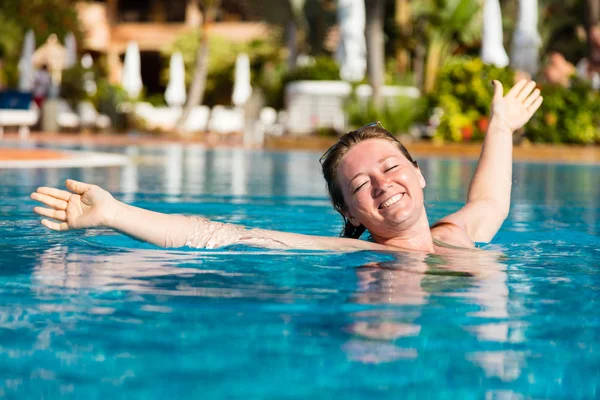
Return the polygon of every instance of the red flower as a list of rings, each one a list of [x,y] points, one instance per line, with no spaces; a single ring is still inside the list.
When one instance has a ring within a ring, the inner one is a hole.
[[[483,133],[484,135],[487,130],[489,125],[489,118],[487,117],[481,117],[477,122],[477,126],[480,132],[481,132]]]
[[[461,128],[462,137],[463,141],[470,141],[473,135],[474,131],[474,127],[471,125],[466,125]]]

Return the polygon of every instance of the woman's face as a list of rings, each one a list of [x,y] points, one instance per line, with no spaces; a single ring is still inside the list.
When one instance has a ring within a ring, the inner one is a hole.
[[[419,169],[410,162],[392,142],[381,139],[370,139],[362,142],[350,149],[341,162],[339,169],[339,179],[347,209],[346,215],[355,226],[362,224],[374,235],[386,237],[392,237],[400,231],[407,229],[417,221],[423,211],[423,189],[425,185],[425,180]]]

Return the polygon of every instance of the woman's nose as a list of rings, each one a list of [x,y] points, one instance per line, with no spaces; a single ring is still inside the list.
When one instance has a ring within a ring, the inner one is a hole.
[[[377,196],[383,193],[384,193],[392,187],[392,183],[387,179],[383,176],[373,177],[372,187],[374,191],[374,195]]]

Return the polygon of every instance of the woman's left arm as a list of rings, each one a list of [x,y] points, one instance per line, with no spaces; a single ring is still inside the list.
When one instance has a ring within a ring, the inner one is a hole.
[[[521,80],[510,89],[507,94],[503,97],[503,87],[499,81],[493,81],[495,91],[492,103],[490,121],[484,140],[478,164],[469,188],[465,206],[459,211],[444,218],[439,222],[449,222],[458,226],[465,230],[468,236],[475,242],[488,242],[493,238],[508,215],[510,203],[512,180],[512,164],[513,132],[525,125],[541,105],[543,100],[535,82],[531,81]]]

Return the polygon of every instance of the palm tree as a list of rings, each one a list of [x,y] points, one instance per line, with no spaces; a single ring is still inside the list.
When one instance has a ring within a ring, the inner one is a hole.
[[[418,82],[423,82],[423,91],[428,94],[434,89],[437,73],[441,65],[451,56],[461,43],[470,42],[482,32],[475,16],[480,7],[479,0],[430,0],[414,3],[413,11],[417,21],[416,25],[420,30],[419,34],[427,45],[427,52],[423,72],[424,76],[418,78]]]
[[[594,53],[597,53],[597,46],[593,44],[591,40],[592,28],[596,26],[600,21],[600,0],[586,0],[586,11],[587,19],[586,24],[588,52],[588,59],[598,61],[594,59],[600,58]]]
[[[183,135],[185,123],[192,109],[203,101],[204,93],[206,87],[206,83],[208,70],[209,53],[208,32],[208,26],[215,21],[216,16],[220,2],[220,0],[204,0],[204,13],[201,28],[201,35],[200,42],[196,54],[196,63],[192,82],[188,98],[181,115],[176,125],[176,131]]]
[[[407,42],[412,35],[411,12],[411,6],[409,0],[395,0],[395,21],[398,32],[396,43],[396,50],[397,72],[406,73],[410,68],[410,55],[408,49]]]
[[[369,82],[373,90],[373,103],[379,110],[383,105],[383,97],[382,90],[384,82],[385,72],[384,24],[385,10],[385,0],[365,0],[366,24],[365,30],[367,49],[367,61]]]

